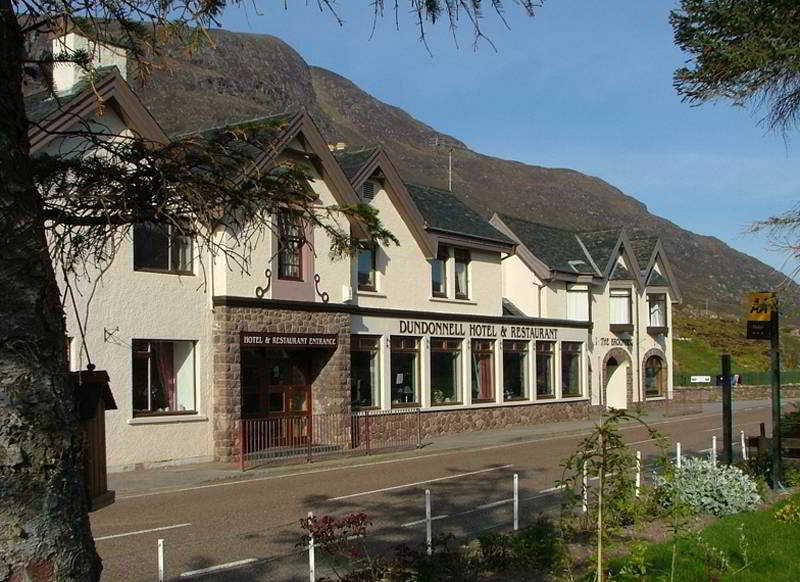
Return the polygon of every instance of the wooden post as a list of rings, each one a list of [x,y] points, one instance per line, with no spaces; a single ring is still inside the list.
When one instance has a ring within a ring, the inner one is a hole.
[[[780,487],[782,479],[782,456],[781,435],[780,368],[779,333],[779,320],[778,305],[772,305],[770,338],[771,374],[772,420],[772,475],[773,489]],[[775,300],[777,304],[777,294]]]
[[[427,555],[430,556],[432,555],[432,527],[431,504],[431,497],[430,490],[426,488],[425,493],[425,500],[426,522],[426,543]]]
[[[722,384],[723,442],[723,463],[727,465],[731,465],[733,461],[732,434],[732,399],[731,376],[731,357],[728,353],[721,356],[722,378]]]

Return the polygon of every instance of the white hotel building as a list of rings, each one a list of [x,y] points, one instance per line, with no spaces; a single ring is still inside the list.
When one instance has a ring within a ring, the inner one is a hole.
[[[66,298],[72,369],[85,369],[88,354],[97,367],[108,371],[118,409],[106,414],[108,464],[117,470],[171,463],[235,459],[241,451],[240,419],[306,417],[310,423],[319,415],[349,416],[356,410],[419,409],[426,436],[586,417],[597,407],[625,408],[670,398],[672,349],[671,306],[681,298],[661,243],[618,229],[576,233],[497,214],[488,221],[467,207],[455,193],[405,182],[383,148],[331,151],[307,113],[276,116],[282,132],[277,150],[260,164],[263,170],[289,159],[307,163],[319,204],[368,202],[400,242],[337,261],[329,259],[327,234],[276,217],[273,232],[265,232],[251,253],[249,273],[241,271],[162,227],[137,226],[105,272],[76,283],[85,293]],[[95,88],[107,103],[101,122],[116,131],[131,131],[165,143],[168,139],[124,80],[124,60],[97,78]],[[61,110],[41,95],[28,98],[29,115],[43,128],[69,127],[75,119],[96,116],[94,89],[64,74],[56,80],[66,104]],[[56,135],[31,130],[33,152],[54,152],[63,147]]]

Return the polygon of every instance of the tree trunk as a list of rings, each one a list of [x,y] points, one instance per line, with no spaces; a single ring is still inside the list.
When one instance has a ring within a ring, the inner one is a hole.
[[[24,43],[11,0],[0,0],[0,580],[98,580],[101,568],[90,530],[82,466],[82,446],[74,395],[64,375],[64,323],[54,271],[48,253],[43,224],[41,220],[42,200],[34,188],[29,169],[28,127],[22,97],[22,66]]]

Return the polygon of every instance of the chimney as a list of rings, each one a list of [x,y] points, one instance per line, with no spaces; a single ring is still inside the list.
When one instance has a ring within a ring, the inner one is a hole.
[[[125,49],[93,41],[73,32],[54,38],[52,42],[53,57],[60,55],[69,55],[81,50],[88,53],[90,62],[89,67],[93,69],[110,66],[117,66],[122,77],[126,79],[127,69],[127,57]],[[79,81],[87,75],[87,71],[75,63],[54,63],[53,70],[53,85],[57,93],[69,92]]]

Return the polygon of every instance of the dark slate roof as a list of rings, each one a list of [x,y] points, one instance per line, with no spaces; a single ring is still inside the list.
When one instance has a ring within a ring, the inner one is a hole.
[[[352,180],[365,164],[380,148],[376,146],[357,150],[343,151],[333,151],[333,155],[349,180]]]
[[[595,274],[590,262],[579,242],[574,232],[569,231],[504,215],[499,215],[503,222],[507,225],[530,252],[552,269],[568,273]]]
[[[90,86],[89,77],[84,77],[75,84],[69,91],[61,93],[55,96],[48,90],[41,91],[24,97],[24,101],[28,120],[33,123],[37,123],[42,121],[60,110],[63,110],[70,101],[81,93]],[[95,83],[98,83],[117,70],[115,66],[113,67],[100,67],[96,69]]]
[[[630,247],[641,269],[645,269],[648,267],[658,241],[658,237],[642,237],[640,238],[630,239]]]
[[[508,298],[502,297],[502,314],[506,316],[525,317],[527,315],[521,311],[514,303],[507,299]]]
[[[656,272],[654,268],[651,272],[646,284],[646,285],[661,286],[669,286],[669,281],[662,275]]]
[[[634,278],[630,272],[623,264],[619,262],[615,264],[610,277],[609,276],[609,280],[633,280]]]
[[[598,267],[601,270],[605,269],[608,265],[621,233],[621,228],[592,231],[587,231],[578,233],[581,240]]]
[[[425,221],[425,228],[466,237],[512,245],[514,241],[490,225],[488,221],[472,210],[453,193],[431,187],[406,183],[406,187],[412,199]]]

